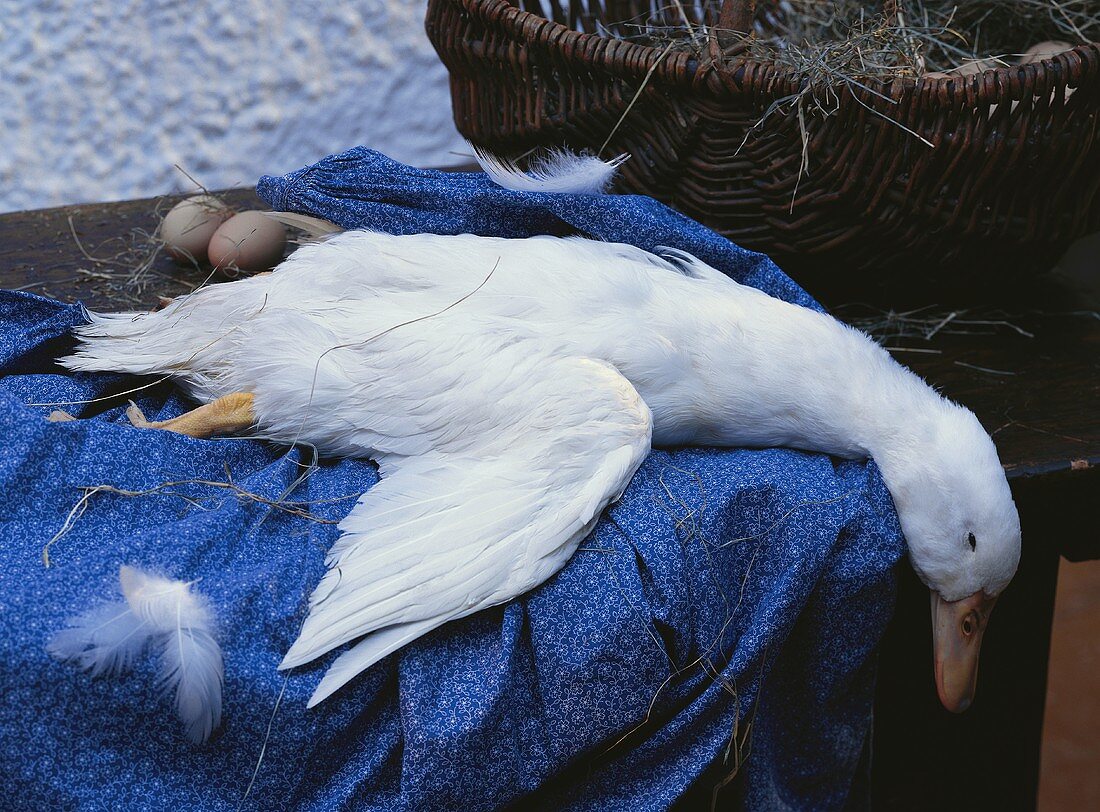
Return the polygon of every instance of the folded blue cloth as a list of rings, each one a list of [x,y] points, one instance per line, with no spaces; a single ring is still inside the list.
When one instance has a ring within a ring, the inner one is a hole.
[[[372,463],[325,459],[287,495],[297,514],[264,503],[284,496],[303,471],[300,451],[246,439],[201,440],[130,427],[122,412],[130,396],[155,420],[191,407],[166,383],[108,374],[66,374],[52,360],[72,348],[69,330],[83,320],[81,308],[22,293],[1,292],[0,305],[0,548],[0,769],[3,809],[238,809],[354,810],[493,809],[511,803],[549,809],[663,809],[686,799],[705,798],[736,770],[736,797],[749,809],[824,809],[858,805],[851,788],[870,727],[875,648],[893,608],[893,567],[904,550],[892,503],[874,465],[787,450],[656,450],[566,567],[543,586],[503,606],[448,624],[387,658],[314,711],[304,705],[333,655],[285,676],[275,668],[297,631],[338,521],[378,478]],[[527,194],[500,190],[482,175],[416,171],[361,147],[282,178],[263,178],[258,190],[273,206],[326,217],[344,226],[391,231],[488,234],[585,233],[598,238],[687,250],[745,283],[807,306],[817,305],[765,257],[746,251],[646,197]],[[129,563],[188,581],[212,603],[225,656],[224,726],[206,746],[190,745],[155,682],[155,657],[144,658],[126,677],[93,679],[48,657],[44,645],[70,616],[118,595],[118,567]],[[52,408],[65,408],[81,420],[46,422]],[[92,493],[97,484],[145,494]],[[234,483],[240,493],[204,483]]]

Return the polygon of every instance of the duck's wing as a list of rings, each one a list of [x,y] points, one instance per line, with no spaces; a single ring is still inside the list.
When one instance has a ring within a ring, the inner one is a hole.
[[[650,448],[651,412],[628,381],[610,365],[585,358],[547,356],[538,380],[514,380],[523,399],[507,398],[507,405],[487,403],[475,426],[481,437],[465,437],[458,452],[440,446],[418,457],[389,457],[382,461],[383,480],[364,495],[340,526],[344,534],[328,553],[329,569],[311,597],[308,619],[279,668],[300,666],[349,641],[364,638],[336,660],[309,701],[314,706],[379,659],[447,621],[508,600],[540,584],[562,567],[596,522],[604,506],[619,497]]]

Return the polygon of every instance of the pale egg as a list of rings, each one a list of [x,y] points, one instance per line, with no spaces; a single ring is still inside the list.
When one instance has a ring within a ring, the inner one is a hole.
[[[186,263],[201,262],[207,259],[207,249],[212,236],[221,224],[232,216],[232,211],[218,199],[210,195],[196,195],[179,202],[164,216],[158,232],[170,255],[177,260]]]
[[[209,260],[214,267],[223,271],[239,270],[248,273],[255,273],[269,270],[282,260],[287,240],[287,233],[284,225],[259,211],[245,211],[227,220],[217,228],[210,240],[208,248]]]

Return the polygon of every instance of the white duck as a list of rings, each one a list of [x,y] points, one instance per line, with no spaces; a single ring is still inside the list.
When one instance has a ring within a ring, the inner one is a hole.
[[[621,494],[652,445],[785,446],[853,458],[873,457],[895,502],[915,570],[932,591],[937,688],[943,705],[958,712],[971,703],[982,635],[994,602],[1015,573],[1021,544],[1018,516],[993,443],[972,413],[944,399],[863,334],[824,315],[743,286],[695,258],[672,250],[661,257],[628,245],[555,237],[399,236],[353,230],[301,248],[271,274],[206,287],[151,314],[92,315],[77,353],[63,361],[71,369],[174,375],[203,406],[174,420],[148,424],[135,409],[133,422],[200,436],[254,428],[267,437],[312,443],[324,454],[368,457],[378,461],[382,478],[343,520],[302,631],[279,667],[297,667],[351,641],[359,641],[335,661],[309,702],[312,707],[387,654],[445,622],[508,600],[540,584],[564,565],[607,505]]]

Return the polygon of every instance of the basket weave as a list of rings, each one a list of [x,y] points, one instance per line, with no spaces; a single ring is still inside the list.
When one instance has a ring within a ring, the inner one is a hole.
[[[703,55],[618,40],[615,22],[637,17],[675,26],[681,19],[675,3],[631,0],[429,0],[427,33],[450,72],[454,115],[458,130],[475,144],[507,157],[550,144],[597,150],[615,130],[602,155],[631,153],[615,190],[651,194],[749,248],[764,251],[795,272],[852,270],[993,273],[1046,270],[1071,240],[1100,229],[1100,44],[1088,43],[1040,62],[949,78],[900,79],[838,86],[839,108],[833,116],[805,116],[806,140],[795,115],[772,115],[759,123],[773,103],[798,92],[807,79],[786,66],[729,55],[715,37]],[[718,28],[748,29],[754,2],[703,3],[703,22]],[[681,3],[690,16],[697,3]],[[930,148],[906,129],[934,144]]]

